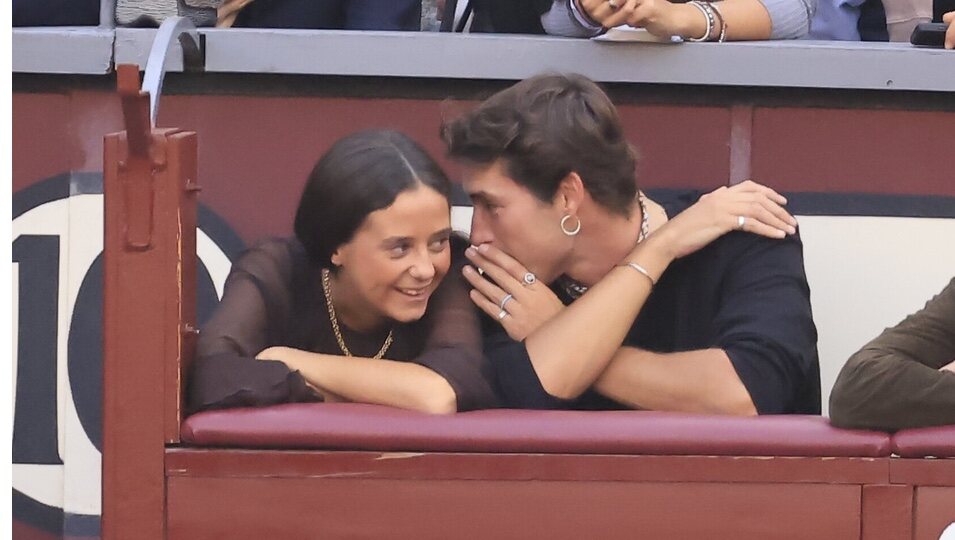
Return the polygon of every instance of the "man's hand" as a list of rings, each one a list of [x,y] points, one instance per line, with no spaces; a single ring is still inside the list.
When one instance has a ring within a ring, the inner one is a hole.
[[[481,268],[490,279],[481,275],[471,266],[464,266],[463,274],[473,288],[470,294],[471,300],[483,311],[498,321],[513,340],[521,341],[562,310],[564,306],[554,293],[544,284],[534,280],[529,284],[525,278],[533,275],[520,263],[502,251],[487,243],[477,248],[473,247],[466,249],[466,255],[475,267]]]

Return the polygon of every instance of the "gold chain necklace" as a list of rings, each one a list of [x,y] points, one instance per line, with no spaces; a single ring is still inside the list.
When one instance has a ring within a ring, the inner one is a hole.
[[[322,285],[328,312],[332,329],[340,349],[345,356],[353,356],[346,345],[342,336],[334,307],[330,297],[330,272],[326,269],[322,269]],[[381,348],[376,355],[373,356],[374,359],[381,359],[390,347],[393,341],[393,330],[390,330]]]

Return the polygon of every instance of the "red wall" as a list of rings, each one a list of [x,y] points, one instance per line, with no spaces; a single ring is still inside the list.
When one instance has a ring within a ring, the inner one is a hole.
[[[955,196],[955,173],[943,156],[950,156],[955,138],[955,112],[861,109],[738,107],[732,115],[729,107],[670,104],[627,104],[620,109],[630,137],[643,156],[637,173],[643,187],[714,187],[730,179],[731,140],[744,161],[735,171],[749,171],[753,178],[787,191],[858,192]],[[439,157],[443,153],[438,134],[438,121],[450,106],[440,100],[262,96],[173,95],[162,98],[159,125],[195,130],[199,132],[201,201],[220,214],[248,242],[265,235],[289,233],[291,216],[301,186],[315,160],[337,137],[362,128],[387,127],[405,131]],[[15,93],[13,97],[13,192],[43,178],[70,170],[95,171],[102,168],[102,134],[122,129],[118,98],[106,91],[71,91],[60,94]],[[473,102],[459,102],[449,108],[459,110]],[[737,130],[735,140],[730,133],[735,121]]]

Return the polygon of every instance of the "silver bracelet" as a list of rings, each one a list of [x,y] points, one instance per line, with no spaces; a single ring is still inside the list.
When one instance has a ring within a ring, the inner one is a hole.
[[[715,17],[712,10],[709,5],[695,0],[693,0],[687,3],[694,6],[704,15],[707,21],[707,28],[703,36],[699,38],[687,37],[688,41],[695,42],[700,42],[709,41],[710,38],[715,27]]]
[[[621,263],[620,266],[625,266],[629,267],[643,275],[650,281],[651,285],[651,289],[656,286],[656,281],[645,268],[638,264],[633,262],[627,261],[628,262]]]
[[[727,29],[727,25],[724,17],[721,11],[717,5],[718,2],[712,2],[708,5],[714,12],[720,23],[720,29],[719,36],[716,42],[725,42]]]

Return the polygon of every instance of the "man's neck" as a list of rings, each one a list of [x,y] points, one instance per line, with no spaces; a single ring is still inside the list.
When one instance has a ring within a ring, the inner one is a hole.
[[[576,243],[566,275],[585,286],[590,286],[597,282],[628,255],[636,245],[640,234],[642,215],[640,205],[635,201],[629,217],[608,213],[606,209],[591,203],[586,211],[581,212],[582,229]]]

